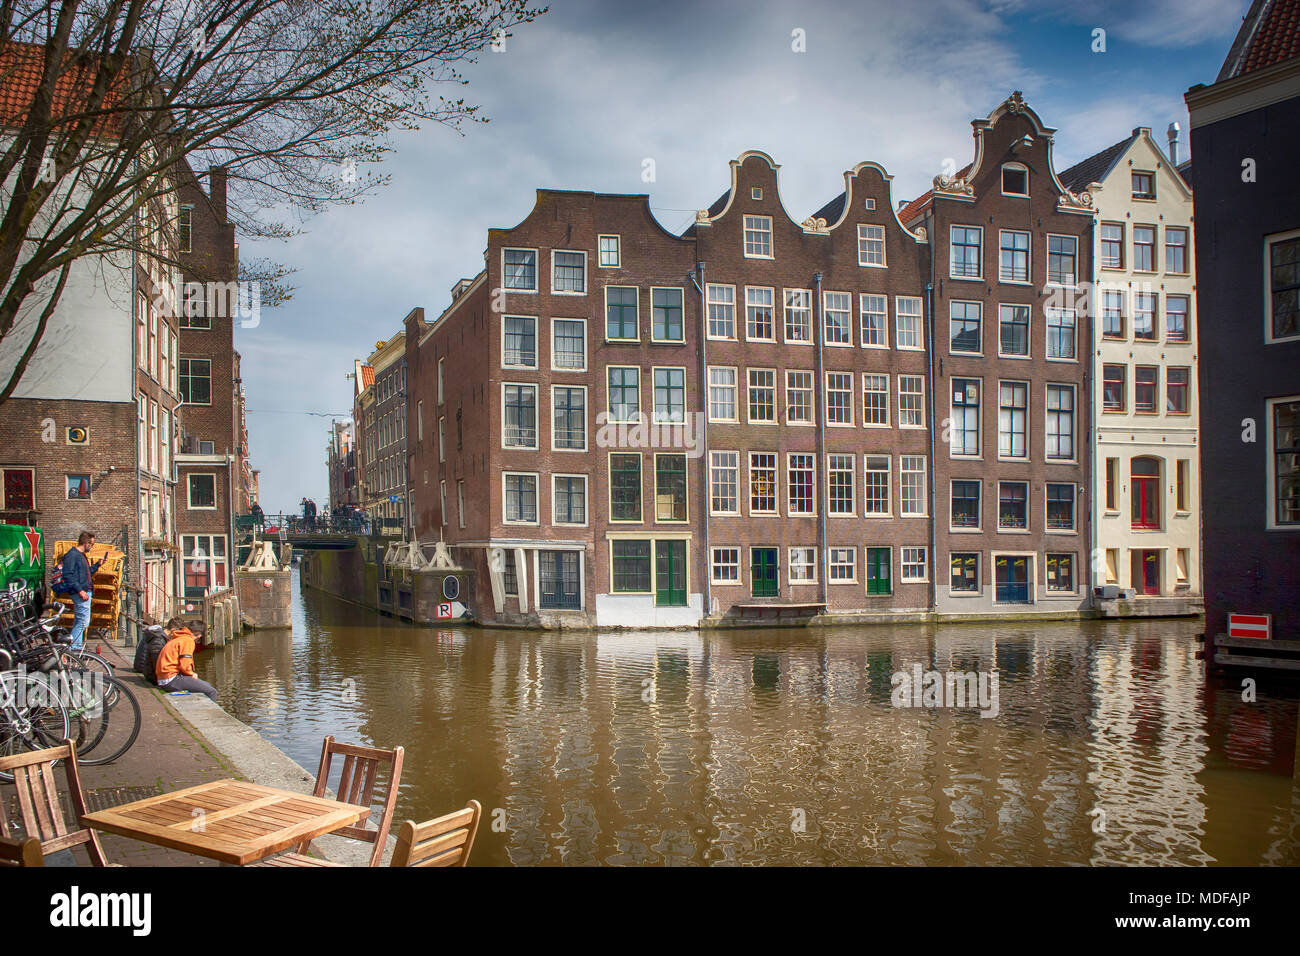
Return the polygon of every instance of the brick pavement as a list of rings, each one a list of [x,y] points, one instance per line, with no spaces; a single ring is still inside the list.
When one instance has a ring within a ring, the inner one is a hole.
[[[158,793],[172,791],[216,779],[241,777],[215,748],[171,711],[160,692],[131,670],[130,650],[104,642],[87,641],[89,649],[99,649],[115,665],[115,674],[131,686],[141,706],[141,731],[133,747],[113,764],[82,768],[82,779],[90,803],[96,808],[128,802]],[[132,866],[216,866],[216,862],[115,835],[102,834],[101,839],[109,862]],[[89,865],[84,849],[55,854],[47,859],[47,865]],[[0,798],[8,809],[14,810],[15,787],[0,783]],[[67,781],[61,772],[56,776],[62,789]]]

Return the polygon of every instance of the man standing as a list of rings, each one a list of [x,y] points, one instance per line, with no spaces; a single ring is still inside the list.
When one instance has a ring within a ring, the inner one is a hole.
[[[93,533],[81,532],[77,546],[69,550],[62,561],[60,582],[56,590],[59,594],[72,595],[74,622],[70,636],[73,649],[81,649],[84,642],[84,635],[90,621],[93,590],[92,576],[103,563],[103,558],[93,565],[89,564],[87,554],[94,547],[95,537]]]

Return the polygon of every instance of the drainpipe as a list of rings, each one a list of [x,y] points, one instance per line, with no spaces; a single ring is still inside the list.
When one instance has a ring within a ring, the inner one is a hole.
[[[139,285],[138,270],[139,254],[137,217],[132,215],[131,230],[131,366],[129,373],[133,402],[139,402],[138,373],[138,324],[141,318],[139,314]],[[131,612],[132,596],[130,584],[140,585],[138,581],[132,581],[129,536],[124,543],[123,551],[127,557],[126,564],[127,598],[128,610],[125,636],[129,647],[138,643],[138,626],[133,619],[139,619],[142,611],[141,591],[136,592],[134,616]],[[134,525],[137,535],[136,551],[141,570],[144,562],[143,537],[139,534],[140,520],[139,508],[140,492],[140,439],[137,433],[135,443],[135,492],[132,506],[136,514]],[[136,410],[135,422],[139,428],[139,409]],[[133,163],[133,175],[139,164]]]
[[[929,361],[928,415],[929,469],[928,493],[929,523],[929,550],[931,567],[929,597],[930,610],[934,611],[937,606],[937,594],[938,564],[936,550],[936,442],[935,397],[936,387],[934,379],[934,336],[933,331],[935,319],[933,275],[933,248],[931,248],[931,280],[927,282],[925,290],[928,319],[925,323],[926,331],[926,345]]]
[[[1088,457],[1086,495],[1088,523],[1088,559],[1084,575],[1087,585],[1087,607],[1095,606],[1094,587],[1094,563],[1097,546],[1094,503],[1096,498],[1095,479],[1095,452],[1097,447],[1093,405],[1095,385],[1094,362],[1097,350],[1093,343],[1094,314],[1097,294],[1096,277],[1096,258],[1094,244],[1096,222],[1094,217],[1088,229],[1088,248],[1090,252],[1090,285],[1086,311],[1087,338],[1090,360],[1082,365],[1086,403],[1088,417],[1087,428],[1088,441],[1086,451]],[[1081,438],[1084,433],[1083,422],[1080,421],[1079,433]],[[1076,514],[1082,512],[1076,500]]]
[[[702,461],[702,473],[701,488],[704,559],[703,590],[703,616],[708,616],[711,612],[710,494],[710,476],[708,442],[708,406],[707,347],[708,319],[704,277],[706,264],[702,261],[696,261],[697,275],[689,275],[700,296],[701,312],[701,336],[700,340],[701,368],[701,393],[703,398]],[[738,494],[739,490],[739,465],[738,461]]]
[[[817,416],[817,462],[813,475],[819,471],[826,474],[825,436],[825,419],[826,415],[824,373],[824,335],[823,274],[818,272],[813,275],[816,289],[815,322],[815,333],[817,345],[817,383],[814,391],[818,406],[815,412]],[[817,567],[821,569],[819,591],[822,604],[828,604],[828,587],[827,580],[829,571],[826,550],[826,503],[823,499],[822,507],[818,509]],[[821,497],[825,498],[827,486],[823,483]]]

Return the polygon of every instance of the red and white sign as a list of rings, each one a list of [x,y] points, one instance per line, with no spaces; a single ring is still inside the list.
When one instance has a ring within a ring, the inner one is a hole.
[[[452,602],[442,602],[437,605],[436,615],[436,619],[443,620],[448,620],[457,619],[465,616],[467,609],[465,605],[457,600]]]
[[[1252,615],[1236,613],[1229,613],[1228,618],[1228,633],[1230,637],[1271,639],[1271,615]]]

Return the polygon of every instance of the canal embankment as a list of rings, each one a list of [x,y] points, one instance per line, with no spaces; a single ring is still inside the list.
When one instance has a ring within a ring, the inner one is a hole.
[[[133,648],[107,641],[99,646],[115,665],[115,674],[130,685],[141,706],[141,729],[134,746],[111,765],[86,767],[81,771],[91,808],[99,809],[216,780],[231,778],[308,794],[314,786],[315,767],[310,772],[256,732],[201,694],[168,695],[132,671]],[[190,866],[215,864],[202,858],[113,835],[104,836],[105,851],[112,862],[135,866]],[[372,848],[355,840],[325,836],[313,842],[314,851],[330,860],[347,865],[366,866]]]

